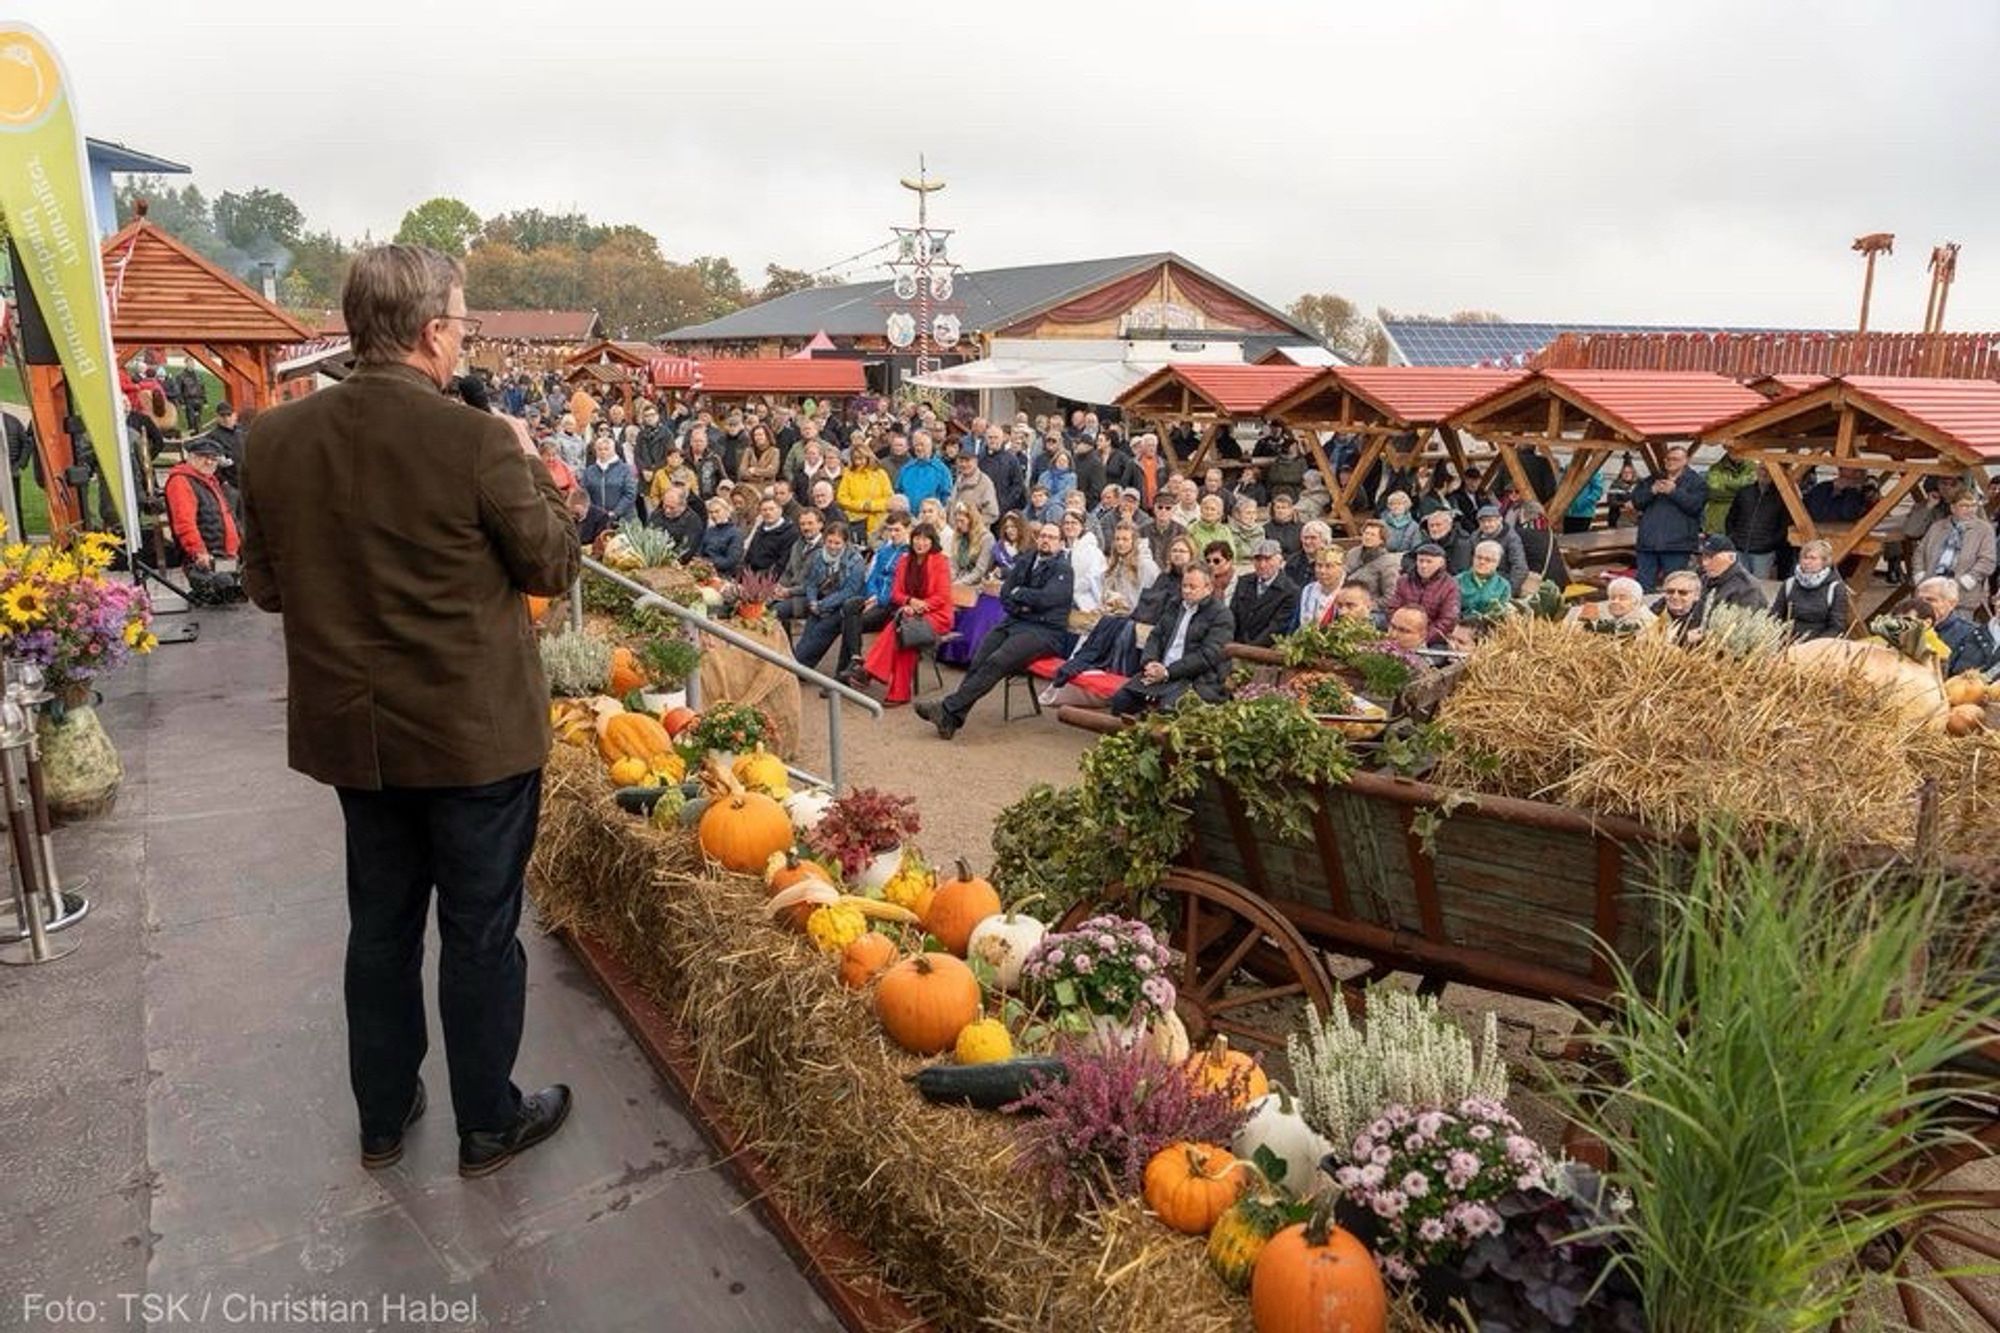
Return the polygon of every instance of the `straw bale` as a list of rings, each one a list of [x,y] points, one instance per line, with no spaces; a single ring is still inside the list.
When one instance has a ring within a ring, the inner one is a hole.
[[[1719,652],[1684,649],[1654,635],[1619,639],[1518,617],[1501,625],[1467,664],[1438,718],[1455,743],[1441,761],[1436,779],[1443,784],[1630,816],[1663,828],[1692,827],[1715,816],[1758,830],[1787,831],[1828,847],[1908,850],[1916,835],[1919,792],[1926,777],[1938,778],[1944,852],[1971,851],[1981,829],[1987,842],[2000,827],[2000,800],[1991,789],[1997,751],[1994,738],[1956,740],[1914,726],[1897,710],[1886,688],[1856,675],[1806,668],[1774,656],[1735,659]]]

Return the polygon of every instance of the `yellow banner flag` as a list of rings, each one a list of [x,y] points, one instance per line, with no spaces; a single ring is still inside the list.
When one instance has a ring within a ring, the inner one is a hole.
[[[14,21],[0,21],[0,209],[21,262],[20,279],[32,290],[67,377],[74,412],[82,418],[104,477],[115,488],[129,533],[135,499],[126,472],[124,408],[119,392],[102,267],[87,181],[84,146],[59,60],[45,39],[32,28]]]

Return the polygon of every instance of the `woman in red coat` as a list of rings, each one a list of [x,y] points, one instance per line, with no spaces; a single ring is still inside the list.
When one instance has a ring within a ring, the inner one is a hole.
[[[926,619],[938,637],[950,631],[956,611],[951,594],[951,572],[948,559],[939,548],[936,529],[928,523],[918,523],[911,533],[908,552],[898,561],[893,578],[891,601],[897,613],[879,632],[861,664],[865,675],[888,684],[884,702],[892,707],[910,701],[920,654],[916,648],[903,647],[897,630],[906,620]]]

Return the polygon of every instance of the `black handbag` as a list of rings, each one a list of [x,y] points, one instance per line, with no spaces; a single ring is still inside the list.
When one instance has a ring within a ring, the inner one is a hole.
[[[925,617],[903,617],[898,622],[896,630],[898,645],[903,648],[920,650],[934,646],[938,640],[938,633],[934,625]]]

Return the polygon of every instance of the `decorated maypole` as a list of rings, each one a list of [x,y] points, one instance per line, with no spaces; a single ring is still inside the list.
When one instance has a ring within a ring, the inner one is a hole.
[[[950,261],[948,251],[949,229],[932,229],[928,222],[927,196],[946,187],[944,181],[930,179],[922,156],[917,179],[903,178],[900,183],[917,195],[917,224],[914,228],[894,227],[896,256],[891,262],[893,300],[884,302],[886,311],[885,332],[890,345],[899,350],[915,349],[915,376],[933,373],[943,366],[939,353],[953,349],[961,338],[960,303],[952,300],[957,266]]]

